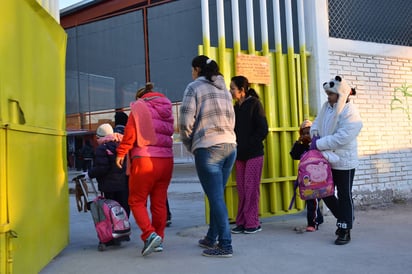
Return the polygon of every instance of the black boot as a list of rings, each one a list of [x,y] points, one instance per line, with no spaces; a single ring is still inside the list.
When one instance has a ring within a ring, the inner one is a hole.
[[[338,227],[335,232],[335,235],[338,236],[340,232],[341,228]]]
[[[338,232],[338,236],[336,240],[335,239],[335,244],[338,245],[343,245],[349,243],[351,239],[350,234],[350,229],[344,229],[340,228]]]

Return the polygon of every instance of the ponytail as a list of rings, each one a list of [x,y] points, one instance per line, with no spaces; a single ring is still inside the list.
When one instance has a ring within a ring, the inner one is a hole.
[[[246,93],[246,97],[251,96],[259,99],[259,97],[257,93],[253,88],[249,88]]]
[[[199,68],[199,76],[203,76],[208,80],[213,82],[215,80],[216,76],[221,75],[218,65],[214,60],[204,55],[199,55],[192,60],[192,67],[195,68]]]

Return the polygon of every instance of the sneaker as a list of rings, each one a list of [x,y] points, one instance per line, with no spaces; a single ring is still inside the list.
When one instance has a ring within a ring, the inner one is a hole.
[[[154,251],[154,249],[160,245],[162,241],[162,238],[154,232],[152,232],[145,242],[144,247],[141,252],[143,256],[144,256],[148,255]]]
[[[307,232],[315,232],[316,230],[317,229],[313,226],[307,226],[306,229]]]
[[[230,248],[226,248],[224,249],[218,246],[215,247],[211,249],[207,249],[203,251],[202,255],[208,257],[215,257],[228,258],[232,257],[233,251],[231,247]]]
[[[162,242],[160,245],[154,248],[154,252],[162,252],[163,251],[163,247]]]
[[[251,228],[245,228],[244,233],[249,234],[253,234],[257,232],[262,231],[262,230],[261,226],[257,226],[259,227]]]
[[[351,239],[350,234],[350,230],[348,229],[341,229],[339,232],[339,234],[336,240],[335,239],[335,244],[338,245],[343,245],[349,243]]]
[[[243,225],[239,225],[237,226],[232,229],[231,230],[232,233],[235,234],[243,233],[245,229]]]
[[[203,237],[205,238],[199,240],[198,243],[198,244],[200,247],[208,249],[212,249],[216,247],[216,242],[211,242],[207,237]]]
[[[166,223],[166,227],[169,227],[172,223],[171,219],[168,219]]]

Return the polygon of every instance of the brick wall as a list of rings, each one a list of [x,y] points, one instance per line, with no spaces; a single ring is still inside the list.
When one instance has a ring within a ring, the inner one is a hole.
[[[358,138],[360,165],[356,171],[353,190],[355,202],[358,204],[393,201],[412,197],[412,57],[396,57],[376,56],[339,51],[329,51],[329,68],[331,75],[341,75],[348,80],[357,91],[357,95],[351,99],[359,109],[364,125]],[[403,90],[410,93],[411,97],[405,97],[401,91],[397,92],[397,98],[403,101],[395,105],[405,109],[390,109],[393,102],[395,89],[400,89],[406,86],[410,87]],[[411,110],[408,117],[408,107]]]

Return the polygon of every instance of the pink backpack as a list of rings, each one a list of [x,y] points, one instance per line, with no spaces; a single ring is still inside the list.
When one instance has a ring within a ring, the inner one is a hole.
[[[299,188],[299,192],[301,200],[307,200],[321,198],[330,196],[334,194],[334,186],[332,176],[331,168],[329,162],[327,161],[319,150],[314,149],[306,152],[301,156],[300,162],[298,168],[298,173],[297,184]]]
[[[123,238],[128,236],[131,234],[130,223],[126,212],[117,201],[112,200],[99,196],[94,199],[90,206],[91,207],[91,211],[95,225],[97,235],[101,243],[107,243],[114,239]]]

